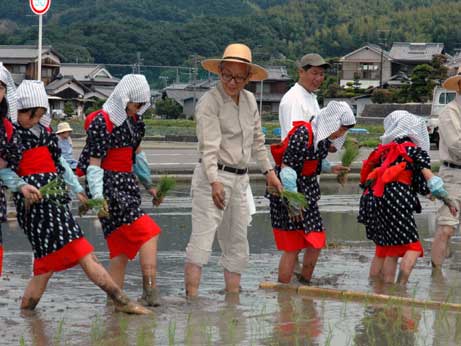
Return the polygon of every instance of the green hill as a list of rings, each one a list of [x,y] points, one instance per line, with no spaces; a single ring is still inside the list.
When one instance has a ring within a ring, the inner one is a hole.
[[[253,48],[258,62],[288,58],[292,60],[309,51],[316,51],[328,57],[337,57],[359,47],[365,42],[379,43],[379,30],[388,30],[388,42],[399,41],[443,42],[449,52],[460,44],[461,26],[451,24],[458,22],[461,11],[461,1],[444,0],[320,0],[298,1],[266,0],[239,1],[157,0],[54,0],[50,10],[44,21],[44,44],[51,44],[62,53],[66,61],[93,61],[105,63],[134,63],[137,51],[141,53],[145,64],[177,65],[185,63],[193,53],[203,56],[217,56],[228,43],[234,41],[245,42]],[[32,16],[26,1],[22,0],[3,1],[0,16],[0,44],[35,44],[37,34],[36,17]]]

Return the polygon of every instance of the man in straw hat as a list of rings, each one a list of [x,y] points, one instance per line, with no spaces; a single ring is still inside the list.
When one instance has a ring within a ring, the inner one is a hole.
[[[445,204],[440,207],[437,214],[437,229],[432,246],[432,263],[434,270],[440,270],[447,252],[449,241],[460,221],[461,191],[458,186],[461,184],[461,69],[458,69],[457,75],[450,77],[443,83],[443,87],[448,90],[456,91],[456,95],[455,99],[446,105],[439,115],[439,130],[440,136],[439,151],[442,164],[440,168],[439,175],[445,183],[445,187],[456,206],[459,211],[455,217],[451,214],[449,209]]]
[[[261,121],[254,95],[243,88],[250,80],[257,81],[267,79],[267,71],[262,67],[252,63],[251,50],[244,44],[231,44],[225,49],[222,59],[207,59],[201,63],[206,70],[219,75],[220,80],[217,86],[206,93],[198,102],[195,113],[197,124],[197,133],[201,158],[194,171],[192,182],[192,233],[186,249],[185,279],[186,293],[189,298],[197,295],[201,277],[202,268],[208,261],[216,231],[222,252],[220,263],[224,268],[226,292],[238,293],[240,289],[240,279],[249,259],[249,247],[247,237],[247,229],[249,213],[246,190],[249,183],[248,168],[250,156],[256,160],[261,171],[266,177],[267,184],[281,192],[282,186],[272,168],[264,143],[265,139],[261,127]]]

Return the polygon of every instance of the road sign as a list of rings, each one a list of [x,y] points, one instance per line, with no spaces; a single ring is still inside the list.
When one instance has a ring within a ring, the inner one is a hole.
[[[38,15],[44,15],[49,9],[51,4],[51,0],[29,0],[30,7],[33,12]]]

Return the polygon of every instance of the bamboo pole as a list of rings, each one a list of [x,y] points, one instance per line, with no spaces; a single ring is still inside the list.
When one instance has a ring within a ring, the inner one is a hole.
[[[461,304],[452,303],[429,300],[422,300],[414,298],[394,296],[374,293],[325,288],[310,286],[301,286],[271,282],[260,282],[260,289],[270,289],[280,291],[291,291],[303,296],[308,296],[329,299],[348,300],[366,303],[384,303],[396,305],[406,305],[428,309],[444,309],[452,311],[461,311]]]

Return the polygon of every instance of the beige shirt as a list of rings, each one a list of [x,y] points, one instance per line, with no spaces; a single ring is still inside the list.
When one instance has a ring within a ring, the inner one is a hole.
[[[247,168],[251,157],[253,155],[262,173],[272,168],[267,151],[264,145],[265,138],[261,128],[261,121],[254,95],[245,89],[240,92],[238,105],[225,92],[220,82],[217,86],[203,95],[196,105],[195,116],[197,123],[197,134],[202,162],[209,182],[219,181],[217,170],[217,163],[236,168]]]
[[[461,104],[455,100],[447,104],[447,105],[441,112],[439,116],[439,126],[440,140],[439,147],[440,159],[443,161],[447,161],[461,166]]]

